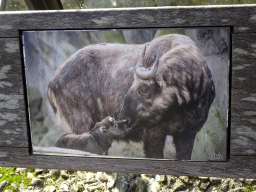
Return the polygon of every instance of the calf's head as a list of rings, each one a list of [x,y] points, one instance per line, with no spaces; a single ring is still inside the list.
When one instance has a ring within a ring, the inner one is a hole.
[[[107,138],[112,139],[117,139],[122,138],[126,136],[130,129],[127,129],[126,124],[127,124],[127,120],[117,121],[113,118],[111,117],[107,117],[100,122],[96,123],[94,128],[92,129],[90,133],[93,135],[94,134],[98,134],[100,133],[107,137]]]

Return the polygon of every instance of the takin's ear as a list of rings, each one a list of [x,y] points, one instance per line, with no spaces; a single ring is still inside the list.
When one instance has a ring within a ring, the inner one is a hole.
[[[105,133],[107,131],[105,126],[104,125],[99,128],[99,129],[101,133]]]
[[[115,119],[109,116],[108,119],[109,123],[115,123],[116,122]]]

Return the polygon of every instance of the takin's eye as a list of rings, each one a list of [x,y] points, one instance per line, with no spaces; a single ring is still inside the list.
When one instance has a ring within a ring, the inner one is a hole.
[[[146,85],[147,84],[144,84],[140,85],[138,89],[138,93],[143,96],[148,96],[150,93],[150,86]]]

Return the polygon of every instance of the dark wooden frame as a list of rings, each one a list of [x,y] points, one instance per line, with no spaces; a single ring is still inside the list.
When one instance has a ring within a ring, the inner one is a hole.
[[[6,166],[79,170],[114,172],[145,173],[179,175],[209,176],[228,177],[243,177],[256,178],[256,134],[255,130],[256,104],[256,80],[254,76],[256,72],[256,50],[256,5],[239,5],[237,6],[209,6],[187,7],[142,8],[120,9],[112,9],[68,11],[46,11],[24,12],[0,12],[0,119],[0,166]],[[30,155],[29,137],[24,75],[22,52],[20,32],[24,30],[73,29],[100,29],[149,28],[151,27],[157,28],[166,27],[230,27],[232,32],[231,37],[231,56],[230,89],[231,93],[229,127],[230,131],[229,152],[228,162],[208,162],[156,160],[148,159],[124,159],[87,157],[70,157],[39,155]]]

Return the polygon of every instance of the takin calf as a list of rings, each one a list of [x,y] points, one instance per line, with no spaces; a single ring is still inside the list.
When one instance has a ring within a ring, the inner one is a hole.
[[[103,155],[107,155],[108,153],[108,149],[110,148],[114,138],[122,138],[128,133],[129,129],[124,129],[125,121],[116,121],[111,117],[106,117],[100,122],[96,123],[94,128],[89,132],[78,135],[71,133],[64,134],[56,143],[55,146],[57,147],[73,149],[84,151],[96,154]]]

